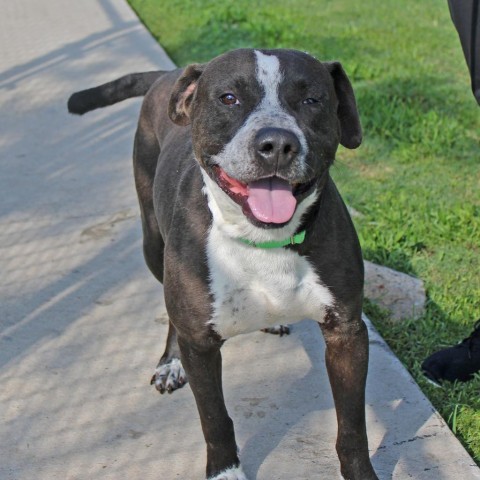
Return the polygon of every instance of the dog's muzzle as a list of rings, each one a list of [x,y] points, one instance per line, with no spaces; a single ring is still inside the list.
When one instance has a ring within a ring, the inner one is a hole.
[[[301,143],[297,135],[292,130],[276,127],[262,127],[253,136],[249,143],[248,150],[248,155],[252,162],[247,174],[237,176],[228,169],[226,171],[220,164],[215,164],[209,169],[210,175],[228,196],[241,206],[243,213],[254,225],[266,228],[277,228],[285,225],[292,219],[298,205],[313,188],[316,182],[316,178],[305,178],[304,169],[300,163],[303,151]]]

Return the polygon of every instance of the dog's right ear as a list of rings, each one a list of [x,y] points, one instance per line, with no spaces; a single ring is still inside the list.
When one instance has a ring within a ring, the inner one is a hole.
[[[179,77],[174,85],[169,104],[168,113],[171,120],[178,125],[183,126],[190,124],[191,105],[196,88],[198,80],[206,66],[202,64],[191,64],[184,70],[183,74]]]

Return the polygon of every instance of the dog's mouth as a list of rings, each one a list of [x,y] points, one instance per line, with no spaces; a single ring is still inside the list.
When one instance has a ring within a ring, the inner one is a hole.
[[[303,183],[292,183],[277,176],[272,176],[244,183],[231,177],[216,164],[213,168],[214,178],[216,182],[225,193],[234,201],[241,206],[243,213],[253,224],[264,227],[280,227],[288,223],[294,215],[297,205],[315,186],[315,178]]]

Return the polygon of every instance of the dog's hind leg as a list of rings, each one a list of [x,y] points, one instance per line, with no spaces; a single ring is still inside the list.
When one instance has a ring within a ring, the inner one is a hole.
[[[160,151],[160,147],[153,131],[147,121],[140,118],[139,125],[135,137],[133,157],[133,161],[135,182],[141,213],[143,236],[143,243],[144,257],[148,267],[159,282],[163,283],[164,241],[160,232],[154,209],[153,196],[153,185],[156,168]]]
[[[164,267],[164,241],[160,232],[155,215],[153,201],[153,181],[160,149],[154,134],[145,123],[141,121],[135,137],[134,160],[134,169],[137,192],[141,211],[143,235],[143,246],[144,256],[147,266],[158,281],[163,283]],[[187,380],[180,358],[180,353],[177,340],[177,333],[170,320],[165,350],[155,370],[151,383],[162,394],[166,392],[171,393],[185,384]]]
[[[185,372],[180,359],[180,352],[177,339],[177,333],[173,325],[169,320],[169,328],[165,351],[160,360],[155,370],[155,372],[151,380],[151,384],[162,394],[166,392],[171,393],[175,390],[182,387],[187,381]]]

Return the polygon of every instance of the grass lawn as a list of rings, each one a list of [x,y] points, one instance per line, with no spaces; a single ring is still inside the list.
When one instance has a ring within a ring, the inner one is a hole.
[[[434,388],[423,379],[419,367],[425,357],[439,348],[452,345],[469,334],[480,313],[480,111],[471,93],[468,74],[458,38],[450,19],[446,0],[361,1],[347,0],[265,0],[254,4],[245,0],[129,0],[142,20],[178,65],[206,61],[225,50],[241,47],[273,48],[284,47],[304,50],[323,60],[340,59],[351,79],[357,96],[365,137],[362,147],[354,151],[340,149],[332,173],[346,201],[363,215],[355,220],[366,259],[421,277],[428,290],[427,313],[419,320],[395,324],[367,300],[365,308],[381,333],[476,460],[480,464],[480,375],[469,384],[449,385],[442,389]]]

